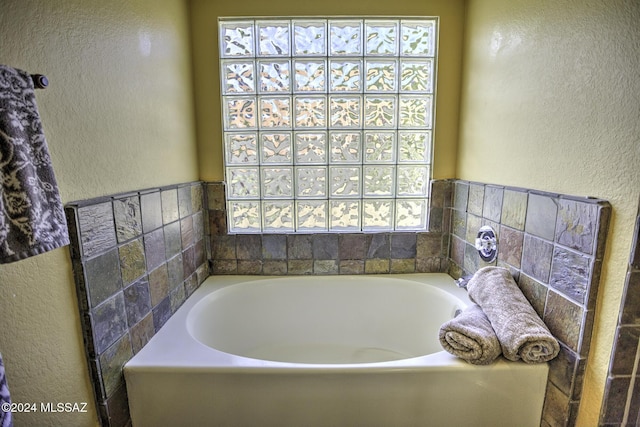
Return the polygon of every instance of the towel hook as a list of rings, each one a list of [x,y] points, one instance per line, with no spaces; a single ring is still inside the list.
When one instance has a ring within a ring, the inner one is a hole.
[[[31,77],[35,88],[40,89],[45,89],[48,85],[49,84],[48,80],[46,76],[41,74],[32,74]]]
[[[475,248],[477,249],[481,259],[486,262],[492,262],[496,259],[497,255],[497,248],[498,244],[496,234],[492,227],[488,226],[483,226],[479,229],[475,244]]]

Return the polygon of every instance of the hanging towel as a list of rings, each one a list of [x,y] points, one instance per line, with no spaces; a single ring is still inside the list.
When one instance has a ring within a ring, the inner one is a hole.
[[[480,306],[487,316],[500,342],[503,354],[506,358],[513,361],[522,360],[527,363],[539,363],[548,361],[556,357],[559,352],[559,344],[530,304],[507,269],[499,267],[484,267],[476,272],[467,285],[468,294],[471,300]]]
[[[45,252],[69,244],[67,225],[44,134],[36,103],[33,82],[29,73],[0,64],[0,263],[12,262]]]
[[[478,305],[474,304],[468,307],[460,314],[442,325],[439,332],[439,337],[441,344],[446,351],[475,365],[484,365],[491,364],[501,353],[501,349],[499,341],[486,315]]]
[[[13,427],[12,418],[12,414],[10,411],[6,411],[6,406],[11,404],[11,400],[6,380],[4,366],[1,353],[0,356],[0,427]]]

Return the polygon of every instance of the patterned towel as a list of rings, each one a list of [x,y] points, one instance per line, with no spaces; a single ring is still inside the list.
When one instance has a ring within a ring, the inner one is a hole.
[[[0,65],[0,263],[13,262],[69,244],[69,240],[66,221],[36,103],[33,83],[30,75],[23,71]]]
[[[6,403],[10,404],[11,400],[9,392],[6,381],[2,356],[0,353],[0,406],[4,407]],[[12,418],[12,413],[9,411],[5,411],[0,408],[0,427],[13,427]]]

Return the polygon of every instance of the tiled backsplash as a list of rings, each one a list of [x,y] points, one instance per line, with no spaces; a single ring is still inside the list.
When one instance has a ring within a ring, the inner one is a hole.
[[[640,336],[640,210],[636,219],[636,226],[629,261],[625,286],[609,369],[599,426],[604,427],[636,426],[640,424],[640,375],[638,355]]]
[[[480,260],[474,245],[479,228],[484,225],[492,225],[498,236],[498,258],[491,264],[510,268],[520,287],[535,309],[561,343],[561,354],[551,362],[541,426],[575,426],[582,388],[582,384],[590,343],[605,242],[611,210],[610,204],[602,200],[570,197],[556,194],[456,180],[451,214],[450,273],[454,278],[473,273],[487,264]]]
[[[431,215],[427,232],[342,233],[312,234],[249,234],[239,235],[227,234],[224,189],[224,183],[210,183],[206,184],[210,224],[212,274],[261,274],[265,275],[406,273],[423,272],[438,272],[447,270],[448,238],[444,232],[449,228],[449,217],[444,215],[445,207],[450,205],[451,195],[451,181],[432,181],[430,203]]]
[[[121,367],[155,334],[171,315],[208,275],[204,235],[205,215],[202,182],[191,183],[69,203],[65,208],[72,242],[70,247],[81,317],[85,345],[101,422],[105,426],[127,425],[129,418],[126,390]]]

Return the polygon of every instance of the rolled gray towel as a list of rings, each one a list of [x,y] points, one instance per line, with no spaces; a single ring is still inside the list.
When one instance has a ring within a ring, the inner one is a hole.
[[[474,304],[468,307],[460,314],[442,325],[439,332],[439,339],[442,346],[446,351],[472,364],[481,365],[486,365],[492,363],[501,353],[501,349],[499,341],[487,317],[483,311],[479,306]]]
[[[476,272],[467,285],[468,294],[471,300],[480,306],[488,318],[500,342],[503,355],[508,359],[513,361],[522,360],[527,363],[540,363],[548,361],[556,357],[560,349],[558,343],[526,298],[507,269],[498,267],[484,267]]]

